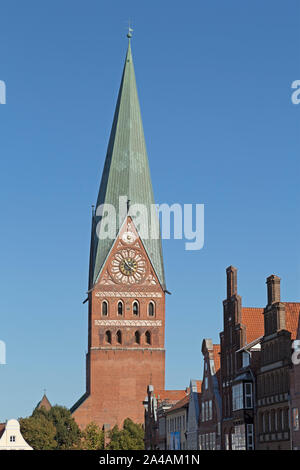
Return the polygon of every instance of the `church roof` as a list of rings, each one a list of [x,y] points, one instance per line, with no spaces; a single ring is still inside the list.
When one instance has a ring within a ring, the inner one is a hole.
[[[117,218],[116,237],[119,231],[119,223],[124,221],[126,213],[121,215],[121,219],[119,222],[119,196],[125,196],[130,202],[130,208],[135,204],[142,204],[147,208],[148,218],[151,214],[150,209],[154,203],[153,192],[146,148],[134,70],[130,41],[129,41],[127,53],[111,131],[97,202],[97,208],[103,204],[110,204],[114,206]],[[114,242],[112,238],[100,239],[96,233],[96,228],[101,219],[101,215],[96,213],[93,222],[93,233],[90,274],[91,287],[97,280]],[[160,237],[154,238],[140,236],[161,285],[165,288],[164,270],[163,263],[161,241]],[[156,229],[158,226],[158,219],[156,215],[155,219]]]
[[[43,406],[48,412],[52,407],[52,406],[46,395],[47,394],[44,394],[40,402],[37,404],[36,409],[41,409]]]

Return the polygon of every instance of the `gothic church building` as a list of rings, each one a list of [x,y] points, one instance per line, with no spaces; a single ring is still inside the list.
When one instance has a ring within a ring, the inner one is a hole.
[[[141,228],[130,211],[134,205],[141,204],[146,208],[149,215],[154,203],[153,193],[136,85],[129,33],[129,42],[100,186],[96,209],[92,217],[88,301],[88,351],[86,357],[86,392],[71,409],[72,415],[82,429],[92,421],[109,430],[116,424],[120,426],[127,417],[136,422],[143,423],[144,417],[143,402],[149,382],[157,389],[165,389],[165,356],[164,341],[165,319],[165,283],[161,241],[160,236],[153,238],[143,237]],[[98,237],[108,220],[98,211],[102,204],[111,204],[115,209],[118,223],[113,238]],[[119,197],[126,198],[125,212],[119,210]],[[155,223],[159,226],[158,218]]]

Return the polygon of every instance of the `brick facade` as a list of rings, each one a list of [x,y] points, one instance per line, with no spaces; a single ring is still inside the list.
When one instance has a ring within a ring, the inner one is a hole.
[[[165,365],[164,335],[165,321],[165,294],[157,278],[141,241],[129,216],[114,245],[98,280],[89,295],[89,347],[87,355],[87,391],[80,401],[72,407],[73,416],[82,428],[92,421],[109,429],[116,424],[120,426],[127,417],[141,424],[144,420],[143,401],[146,395],[147,385],[151,382],[156,389],[164,389]],[[141,282],[130,285],[119,284],[111,272],[116,258],[121,251],[130,252],[144,260],[145,270]],[[123,233],[130,231],[135,234],[135,243],[125,243]],[[122,313],[118,306],[120,301],[122,305]],[[136,301],[137,308],[133,308]]]
[[[153,385],[149,385],[147,388],[147,396],[144,402],[145,412],[144,418],[145,438],[145,449],[150,450],[158,449],[163,450],[167,450],[167,421],[166,412],[174,406],[188,394],[188,390],[166,390],[154,389]]]
[[[248,431],[253,437],[253,427],[247,426],[248,424],[253,426],[253,406],[245,412],[245,404],[246,384],[253,382],[248,376],[241,380],[239,377],[240,373],[243,368],[242,355],[238,353],[241,349],[263,335],[263,309],[242,307],[242,300],[237,291],[237,269],[231,266],[226,269],[227,279],[227,298],[223,301],[224,314],[223,318],[224,324],[224,330],[220,333],[221,351],[221,376],[222,398],[222,448],[228,450],[240,449],[245,448],[250,440],[247,435]],[[234,393],[240,391],[241,401],[238,407],[233,403],[233,386],[234,388]],[[251,392],[253,398],[253,384],[246,387],[252,387]],[[242,384],[238,385],[236,380]]]
[[[257,423],[257,448],[263,450],[291,450],[290,413],[290,372],[293,367],[292,358],[292,340],[296,338],[300,307],[299,303],[280,302],[280,278],[274,275],[267,278],[267,286],[268,302],[264,312],[264,336],[262,342],[261,365],[257,380],[257,398],[258,408],[256,417]]]
[[[203,376],[201,391],[199,420],[198,433],[198,448],[201,450],[221,450],[221,432],[222,410],[222,403],[220,389],[220,345],[213,344],[211,339],[204,339],[202,343],[202,352],[204,361]]]

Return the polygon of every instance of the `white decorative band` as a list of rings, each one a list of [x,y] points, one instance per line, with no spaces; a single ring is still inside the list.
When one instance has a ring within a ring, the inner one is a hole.
[[[92,347],[89,349],[94,350],[104,350],[108,351],[112,350],[116,351],[134,351],[132,350],[139,351],[165,351],[165,349],[163,348],[155,348],[147,347],[149,348],[139,347],[130,347],[126,348],[122,347]]]
[[[161,320],[95,320],[95,325],[100,326],[146,326],[148,327],[159,326],[163,325]]]
[[[95,293],[96,298],[97,297],[125,297],[146,298],[161,298],[162,294],[159,292],[111,292],[107,291],[103,292],[104,291],[99,291]]]

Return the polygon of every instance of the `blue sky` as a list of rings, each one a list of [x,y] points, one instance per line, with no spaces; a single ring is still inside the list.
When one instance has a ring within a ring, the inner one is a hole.
[[[87,306],[82,304],[87,287],[90,223],[90,207],[96,200],[127,45],[126,28],[130,17],[134,30],[132,45],[141,107],[156,203],[205,203],[205,247],[198,252],[184,251],[184,241],[175,240],[163,242],[167,288],[173,294],[167,297],[166,319],[166,385],[170,388],[185,388],[191,378],[200,378],[202,373],[201,342],[205,336],[217,342],[222,328],[222,301],[225,297],[225,268],[231,264],[239,268],[238,287],[245,306],[264,306],[266,302],[265,278],[273,272],[282,278],[282,300],[300,301],[299,224],[299,126],[300,106],[291,104],[291,82],[300,78],[299,53],[300,4],[296,1],[257,0],[165,1],[65,1],[2,0],[1,5],[0,52],[0,77],[7,85],[7,105],[0,105],[1,204],[0,337],[7,344],[7,364],[0,366],[1,387],[0,420],[29,415],[46,388],[50,402],[71,406],[83,393],[85,385],[85,354],[87,346]]]

